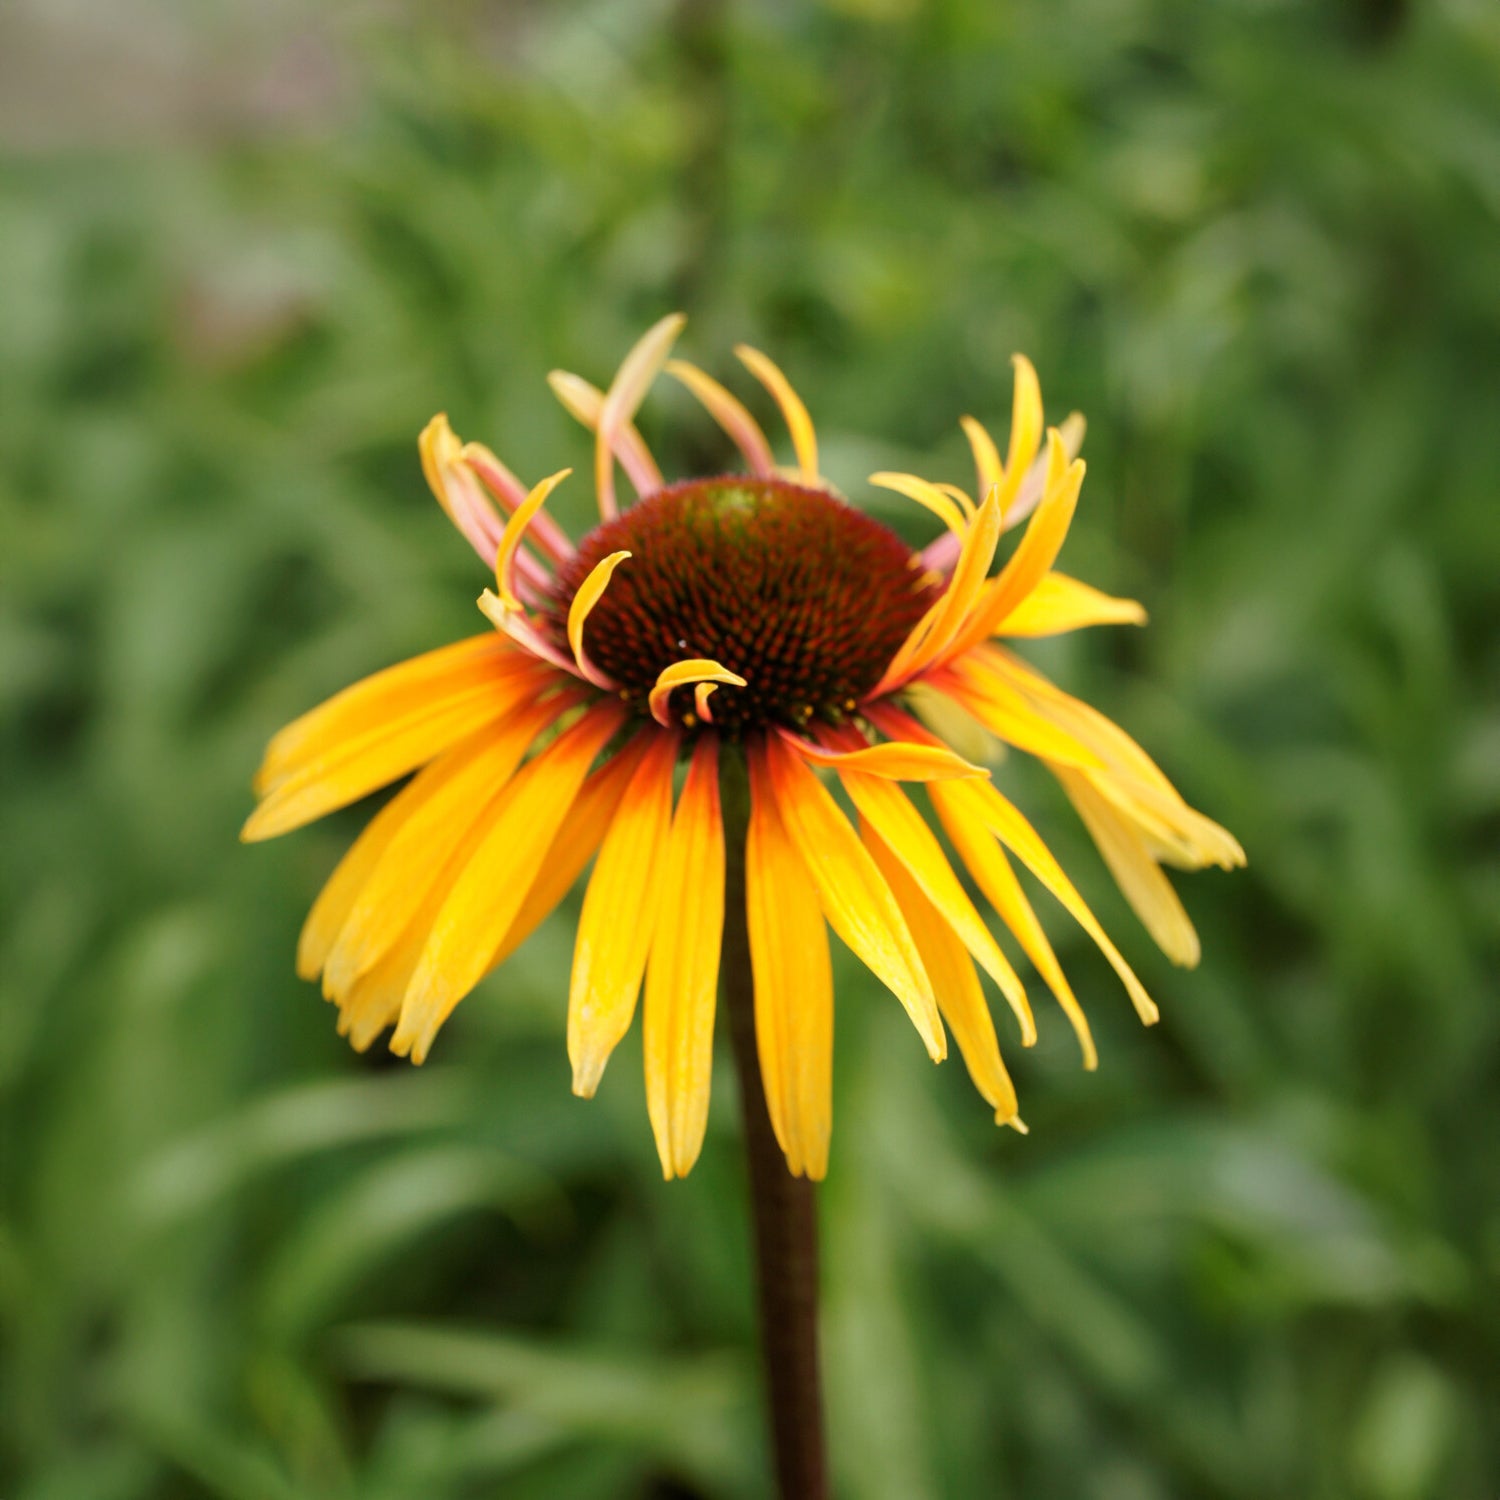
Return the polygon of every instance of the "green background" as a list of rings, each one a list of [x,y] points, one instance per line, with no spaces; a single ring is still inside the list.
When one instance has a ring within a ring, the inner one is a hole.
[[[643,1110],[637,1029],[590,1105],[570,1097],[562,1036],[573,902],[455,1016],[425,1070],[349,1052],[291,962],[299,919],[366,809],[260,848],[235,842],[260,746],[279,724],[361,673],[473,630],[482,571],[424,491],[414,437],[437,408],[533,478],[589,451],[542,381],[557,364],[602,382],[643,327],[677,306],[692,315],[683,350],[751,395],[728,350],[745,338],[784,363],[818,419],[828,474],[885,516],[864,475],[891,466],[968,483],[962,411],[1005,429],[1012,350],[1035,359],[1051,417],[1086,410],[1090,471],[1065,568],[1148,605],[1151,626],[1036,645],[1033,657],[1130,728],[1193,800],[1244,840],[1250,869],[1180,881],[1206,953],[1194,974],[1156,956],[1057,795],[1008,766],[1037,821],[1162,1003],[1164,1024],[1146,1032],[1086,939],[1052,924],[1102,1047],[1090,1076],[1054,1009],[1032,1054],[1001,1024],[1032,1136],[996,1131],[956,1062],[934,1070],[893,1001],[847,960],[840,966],[834,1152],[823,1204],[831,1438],[841,1496],[1121,1500],[1493,1500],[1500,1471],[1500,608],[1500,10],[1482,0],[691,3],[319,7],[19,0],[0,14],[0,699],[4,707],[0,1487],[7,1500],[359,1497],[749,1497],[766,1494],[731,1076],[718,1074],[705,1157],[686,1184],[662,1185]],[[728,456],[706,420],[664,385],[641,420],[669,474],[718,467]],[[585,525],[589,485],[575,479],[556,509]]]

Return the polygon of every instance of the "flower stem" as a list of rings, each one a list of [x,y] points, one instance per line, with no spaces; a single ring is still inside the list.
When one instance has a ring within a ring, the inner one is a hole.
[[[726,833],[726,891],[721,973],[739,1083],[752,1208],[761,1341],[778,1490],[781,1500],[826,1500],[828,1492],[819,1365],[817,1312],[818,1276],[815,1184],[790,1173],[770,1122],[760,1072],[755,1032],[754,994],[745,905],[745,853],[749,811],[749,785],[743,758],[736,747],[726,746],[721,759],[721,791]]]

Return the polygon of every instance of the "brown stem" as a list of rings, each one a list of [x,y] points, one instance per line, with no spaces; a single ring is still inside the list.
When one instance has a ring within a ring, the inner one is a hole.
[[[740,1089],[753,1219],[762,1351],[780,1500],[826,1500],[828,1491],[818,1350],[816,1202],[814,1184],[790,1173],[771,1125],[762,1084],[755,1035],[754,996],[745,907],[745,852],[749,807],[748,779],[739,747],[723,747],[721,778],[726,838],[726,896],[721,975]]]

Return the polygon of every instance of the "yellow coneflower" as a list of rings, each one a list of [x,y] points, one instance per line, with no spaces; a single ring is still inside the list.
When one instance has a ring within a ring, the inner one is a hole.
[[[1037,376],[1019,356],[1006,458],[981,425],[965,417],[981,497],[902,473],[871,476],[937,514],[946,533],[922,554],[841,498],[821,476],[813,423],[780,369],[753,348],[736,353],[781,408],[797,463],[778,468],[766,437],[743,403],[703,370],[668,357],[684,319],[664,318],[631,350],[607,392],[559,371],[550,384],[570,413],[594,433],[600,523],[575,546],[542,506],[567,469],[528,488],[483,445],[461,443],[440,415],[419,439],[424,472],[441,505],[497,577],[478,602],[494,629],[387,669],[335,696],[274,736],[255,784],[261,802],[243,830],[251,841],[287,832],[415,771],[345,855],[313,907],[300,938],[297,969],[339,1005],[341,1030],[361,1050],[392,1025],[391,1049],[421,1063],[451,1010],[532,932],[594,859],[576,940],[566,1027],[575,1093],[591,1096],[644,988],[644,1052],[649,1115],[666,1177],[686,1175],[699,1155],[707,1117],[725,886],[720,757],[744,757],[751,793],[744,873],[757,1048],[770,1118],[792,1173],[818,1179],[826,1170],[831,1116],[832,984],[826,930],[830,927],[901,1001],[933,1059],[946,1055],[945,1026],[998,1122],[1020,1124],[978,970],[994,981],[1030,1045],[1036,1028],[1023,985],[902,782],[920,782],[961,862],[1070,1019],[1089,1068],[1097,1061],[1087,1021],[1010,861],[1016,858],[1098,943],[1146,1023],[1158,1010],[1035,830],[984,769],[954,751],[977,728],[1041,759],[1061,782],[1130,903],[1172,961],[1196,963],[1198,938],[1160,866],[1239,865],[1244,855],[1227,831],[1189,808],[1145,752],[1114,724],[1055,685],[1003,642],[1144,618],[1142,609],[1054,570],[1084,479],[1079,418],[1045,433]],[[687,386],[738,447],[747,472],[667,484],[632,419],[663,370]],[[991,576],[1003,531],[1030,516],[1018,545]],[[638,498],[618,507],[617,462]],[[850,820],[821,772],[839,783],[858,817]]]

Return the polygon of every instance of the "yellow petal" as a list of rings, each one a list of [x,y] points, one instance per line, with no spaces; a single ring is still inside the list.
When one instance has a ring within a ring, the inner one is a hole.
[[[439,1027],[481,976],[516,915],[594,759],[622,725],[625,710],[615,702],[600,703],[520,772],[505,790],[479,844],[439,911],[406,995],[392,1049],[422,1062]]]
[[[1197,966],[1201,952],[1198,936],[1173,887],[1132,828],[1095,789],[1086,774],[1055,766],[1054,771],[1084,822],[1125,897],[1155,941],[1173,963],[1186,967]]]
[[[996,446],[987,430],[973,416],[964,416],[961,420],[961,425],[969,442],[974,459],[976,470],[978,493],[983,495],[1002,483],[1004,472]]]
[[[747,345],[736,345],[735,353],[744,365],[777,401],[790,432],[802,477],[812,483],[819,479],[817,442],[814,428],[805,406],[781,370],[763,353]]]
[[[569,643],[581,673],[597,686],[612,690],[615,683],[591,664],[584,647],[584,628],[589,614],[602,596],[615,569],[633,554],[621,549],[606,556],[591,571],[577,591],[569,608],[567,627]]]
[[[944,746],[915,744],[894,740],[850,750],[828,749],[788,731],[780,731],[781,735],[803,758],[815,764],[841,770],[856,770],[870,776],[891,780],[920,782],[989,776],[987,769],[968,763]]]
[[[962,629],[953,637],[948,656],[956,655],[987,639],[1051,570],[1071,525],[1086,467],[1080,458],[1063,468],[1028,524],[1019,545],[995,579],[984,584]],[[1055,429],[1049,435],[1049,453],[1053,458],[1064,454],[1060,436]]]
[[[747,681],[711,659],[695,658],[675,663],[662,671],[649,695],[648,701],[651,714],[662,727],[671,727],[670,696],[676,688],[694,683],[709,682],[745,687]]]
[[[995,491],[986,497],[968,530],[948,588],[901,646],[875,689],[875,694],[884,694],[941,656],[964,629],[986,585],[985,580],[1001,534],[1001,511]]]
[[[969,518],[956,500],[937,486],[914,475],[881,471],[869,476],[869,484],[896,492],[920,504],[938,517],[955,536],[962,539],[968,530]]]
[[[311,980],[321,972],[351,909],[388,847],[406,822],[433,795],[473,760],[487,742],[491,731],[487,726],[431,763],[381,809],[348,850],[321,891],[307,917],[299,939],[296,968],[300,977]]]
[[[870,825],[862,823],[861,836],[901,906],[932,981],[939,1008],[954,1036],[976,1088],[994,1110],[998,1123],[1009,1123],[1019,1112],[1015,1089],[1002,1060],[994,1025],[977,975],[965,947],[938,909],[930,902],[901,861]]]
[[[720,383],[701,369],[685,361],[668,360],[664,370],[687,387],[736,445],[755,474],[767,477],[774,473],[774,458],[764,433],[749,410]]]
[[[970,816],[969,810],[959,803],[951,805],[938,789],[933,795],[934,806],[953,846],[975,882],[1021,946],[1067,1016],[1079,1042],[1085,1068],[1093,1071],[1098,1065],[1097,1049],[1087,1019],[1056,957],[1052,947],[1004,853],[989,831]]]
[[[762,748],[751,753],[766,756],[768,777],[781,821],[815,880],[826,917],[838,935],[904,1005],[933,1059],[946,1056],[946,1045],[930,983],[899,907],[880,873],[836,803],[801,759],[778,736],[770,735]]]
[[[1036,1038],[1034,1019],[1021,981],[973,905],[924,819],[898,786],[857,772],[840,770],[840,778],[853,804],[887,850],[898,860],[944,922],[995,981],[1019,1021],[1025,1046],[1033,1044]]]
[[[1023,355],[1017,354],[1012,360],[1015,373],[1012,422],[1004,475],[997,495],[1002,513],[1010,508],[1019,490],[1022,480],[1036,453],[1043,430],[1043,410],[1038,380],[1032,363]]]
[[[498,549],[495,564],[498,594],[506,611],[519,612],[522,606],[515,592],[515,558],[525,533],[532,519],[559,483],[571,474],[571,469],[563,469],[545,478],[532,488],[524,502],[508,520]]]
[[[346,688],[282,728],[271,738],[255,780],[256,792],[264,793],[343,741],[369,729],[388,725],[413,713],[425,714],[462,693],[501,684],[532,669],[523,655],[488,631],[383,669]]]
[[[951,699],[1000,739],[1031,754],[1069,764],[1098,769],[1105,764],[1089,746],[1058,725],[1054,719],[971,652],[928,674],[924,680],[931,688]]]
[[[611,1053],[629,1029],[654,931],[661,887],[661,870],[671,824],[673,781],[679,741],[676,732],[654,734],[604,839],[584,900],[575,943],[568,1011],[568,1051],[573,1070],[573,1092],[592,1098]]]
[[[251,842],[289,831],[356,800],[423,765],[480,728],[499,719],[548,685],[551,675],[543,670],[526,676],[517,675],[502,686],[485,685],[341,739],[303,763],[298,770],[274,783],[244,826],[241,837]]]
[[[525,706],[485,732],[460,765],[408,815],[352,903],[326,964],[325,989],[338,995],[382,956],[403,932],[440,876],[460,843],[502,792],[538,734],[577,701],[577,695],[563,695]]]
[[[1134,973],[1039,836],[1017,808],[990,783],[948,783],[943,789],[945,799],[959,807],[961,814],[977,820],[1017,855],[1036,877],[1074,917],[1095,942],[1122,980],[1143,1023],[1152,1024],[1159,1018],[1159,1012]]]
[[[569,891],[601,844],[649,739],[642,734],[614,753],[586,780],[546,854],[543,864],[504,938],[487,966],[486,974],[501,964],[529,938]]]
[[[714,1015],[724,911],[725,846],[719,798],[716,736],[704,733],[698,740],[661,862],[659,915],[647,967],[643,1032],[648,1110],[665,1178],[684,1177],[697,1160],[705,1133],[711,1080]]]
[[[793,1174],[820,1181],[826,1173],[832,1118],[833,985],[828,942],[815,882],[781,823],[763,756],[751,758],[752,801],[746,853],[746,912],[755,991],[755,1019],[758,1057],[771,1124]]]
[[[1044,575],[1037,585],[997,627],[997,634],[1014,637],[1042,637],[1094,626],[1110,624],[1144,625],[1148,616],[1138,601],[1110,596],[1066,575],[1053,571]]]
[[[1096,754],[1110,773],[1093,777],[1096,786],[1118,809],[1175,851],[1175,860],[1190,869],[1212,864],[1228,869],[1244,865],[1245,851],[1228,831],[1189,806],[1150,757],[1124,730],[1089,705],[1059,689],[1034,668],[1005,649],[987,645],[973,654],[989,671],[1016,686],[1055,723]]]

